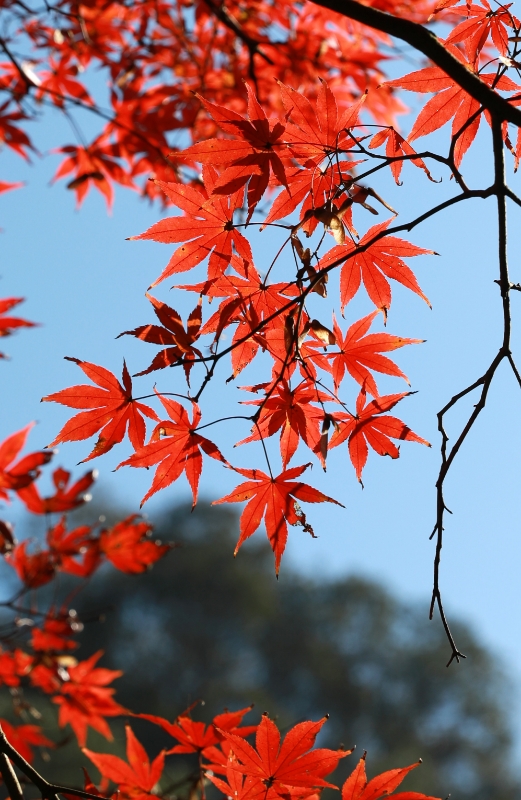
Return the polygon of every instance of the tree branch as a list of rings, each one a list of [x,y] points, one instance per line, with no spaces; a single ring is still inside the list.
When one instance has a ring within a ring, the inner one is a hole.
[[[72,794],[86,800],[104,800],[102,796],[82,790],[51,784],[37,772],[9,742],[0,725],[0,770],[5,781],[4,772],[1,765],[7,760],[13,763],[29,780],[40,792],[44,800],[58,800],[56,795],[65,793]],[[11,800],[18,800],[23,797],[20,787],[20,794],[11,795]],[[10,792],[16,787],[12,781],[8,784],[6,780],[6,784]],[[11,765],[11,770],[13,774],[14,781],[19,784]]]
[[[507,218],[506,197],[511,195],[505,181],[504,148],[501,120],[493,115],[492,122],[492,132],[494,167],[494,183],[492,187],[497,202],[499,279],[495,281],[500,286],[503,312],[503,339],[500,349],[483,375],[453,397],[438,414],[438,428],[441,434],[441,465],[436,484],[437,498],[436,523],[430,538],[436,536],[436,548],[434,560],[434,577],[430,613],[431,620],[437,604],[452,651],[447,667],[455,658],[458,662],[464,656],[458,649],[449,628],[444,611],[439,580],[441,556],[443,541],[445,511],[449,511],[444,501],[444,483],[453,462],[478,417],[485,406],[489,390],[497,370],[503,360],[507,359],[520,386],[521,377],[512,356],[510,348],[511,326],[510,291],[514,287],[509,278],[507,254]],[[462,399],[480,386],[482,387],[479,399],[456,441],[447,454],[447,446],[449,439],[444,426],[445,415]]]
[[[212,13],[220,20],[222,24],[234,33],[243,43],[247,48],[251,57],[256,54],[265,60],[268,64],[273,65],[274,63],[272,59],[259,49],[259,45],[264,44],[269,44],[269,42],[262,42],[258,41],[247,34],[236,20],[225,7],[223,3],[215,3],[210,0],[205,0]]]
[[[5,753],[0,753],[0,772],[6,787],[9,793],[10,800],[23,800],[23,793],[17,777],[12,765]]]
[[[356,0],[312,0],[318,5],[404,41],[426,56],[449,76],[466,92],[500,120],[505,120],[521,128],[521,112],[484,83],[462,63],[449,52],[435,34],[422,25],[403,18],[399,18],[362,4]]]

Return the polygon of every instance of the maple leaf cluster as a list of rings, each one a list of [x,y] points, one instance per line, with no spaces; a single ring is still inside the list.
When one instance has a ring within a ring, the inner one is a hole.
[[[88,492],[96,478],[96,470],[90,470],[74,481],[69,471],[59,467],[52,472],[52,494],[42,494],[39,487],[43,469],[55,457],[55,452],[49,448],[20,456],[33,425],[29,424],[0,442],[0,499],[7,503],[16,497],[30,513],[46,521],[45,541],[27,538],[18,543],[12,524],[0,519],[0,552],[20,582],[12,599],[1,604],[12,612],[12,620],[2,626],[0,650],[0,684],[16,692],[18,715],[24,707],[23,687],[39,690],[49,696],[58,709],[58,721],[61,728],[70,725],[80,745],[85,745],[89,727],[111,740],[112,735],[107,719],[127,712],[114,698],[115,689],[110,685],[122,672],[97,666],[101,651],[83,661],[73,656],[78,644],[75,637],[83,628],[83,623],[70,604],[70,598],[61,604],[57,600],[58,585],[52,602],[38,602],[38,590],[53,581],[57,584],[63,573],[82,581],[78,588],[82,588],[89,577],[105,563],[129,574],[142,573],[165,555],[172,547],[152,539],[153,525],[135,513],[111,526],[104,526],[102,517],[92,524],[70,527],[66,516],[90,500]],[[0,725],[9,742],[26,761],[32,762],[35,747],[48,749],[55,744],[44,735],[40,726],[32,724],[13,725],[9,720],[1,720]],[[4,315],[21,301],[20,297],[0,300],[0,333],[6,336],[17,328],[34,326],[30,321]],[[128,420],[140,436],[139,418],[126,416],[119,421],[125,429]],[[28,592],[32,598],[29,607],[24,607]],[[109,406],[109,417],[113,416],[113,406]]]
[[[275,79],[300,90],[306,98],[317,99],[319,80],[329,81],[342,111],[369,89],[366,108],[376,122],[387,126],[370,146],[385,142],[388,157],[413,156],[410,142],[453,120],[454,162],[457,167],[476,134],[482,117],[480,106],[438,68],[428,67],[399,80],[385,81],[387,35],[311,3],[231,0],[225,4],[202,2],[139,0],[130,7],[120,0],[88,2],[80,7],[67,0],[59,8],[32,9],[18,2],[2,3],[4,31],[2,36],[4,59],[0,64],[0,141],[26,161],[37,151],[27,125],[42,105],[48,105],[71,117],[80,109],[96,116],[100,126],[94,135],[79,135],[76,143],[57,143],[54,152],[63,156],[53,180],[68,179],[67,187],[80,204],[93,187],[112,205],[115,185],[142,190],[142,194],[169,202],[157,185],[146,180],[150,175],[161,181],[184,181],[184,173],[174,155],[187,136],[206,153],[205,142],[226,130],[211,109],[217,105],[233,114],[244,114],[248,100],[244,81],[253,81],[269,117],[281,115],[281,98],[274,89]],[[418,23],[444,21],[453,25],[444,45],[482,80],[499,91],[513,92],[512,103],[519,104],[519,86],[503,73],[510,67],[518,70],[517,51],[511,52],[520,25],[509,3],[494,7],[486,0],[473,3],[456,0],[373,0],[365,4]],[[436,94],[423,108],[407,140],[395,130],[397,117],[407,109],[397,95],[396,88]],[[101,73],[109,89],[109,109],[98,101],[87,76]],[[243,162],[229,167],[224,181],[248,167],[248,151],[241,144]],[[2,181],[0,193],[22,185]],[[277,155],[273,152],[263,156],[277,169]],[[500,55],[499,73],[486,70]],[[402,161],[395,160],[392,168],[398,180]],[[294,195],[282,195],[278,203],[293,202]],[[511,148],[519,161],[521,141]]]
[[[326,779],[336,768],[340,760],[351,754],[353,750],[314,748],[315,740],[327,718],[299,723],[290,729],[283,739],[275,723],[264,713],[258,725],[241,726],[242,718],[252,707],[217,715],[208,726],[191,718],[188,710],[171,723],[162,718],[144,714],[137,715],[161,727],[177,742],[173,747],[161,751],[152,762],[130,726],[126,727],[127,747],[127,762],[117,756],[95,753],[85,747],[83,751],[107,781],[113,783],[123,798],[146,798],[161,795],[160,782],[166,756],[173,754],[196,754],[200,765],[191,791],[203,791],[204,783],[212,783],[224,796],[238,800],[250,800],[264,798],[268,800],[318,800],[323,788],[339,789],[335,784]],[[342,800],[373,800],[390,795],[399,800],[437,800],[415,792],[393,793],[410,771],[418,766],[421,761],[401,769],[392,769],[367,781],[364,755],[341,788]],[[255,747],[248,743],[247,738],[255,732]]]
[[[339,101],[343,107],[359,96],[367,85],[375,87],[383,82],[386,56],[382,49],[389,42],[388,37],[309,3],[233,0],[225,3],[143,0],[130,4],[117,0],[95,0],[79,4],[65,0],[58,7],[31,8],[19,2],[3,2],[2,60],[0,64],[0,141],[26,161],[38,149],[31,136],[28,123],[46,105],[74,118],[79,128],[78,108],[97,118],[97,132],[80,135],[77,142],[57,142],[53,151],[63,157],[53,179],[68,179],[67,187],[81,203],[91,188],[98,190],[111,205],[116,185],[137,188],[150,197],[163,197],[155,185],[145,181],[149,175],[168,181],[180,179],[178,164],[168,156],[188,135],[195,144],[214,136],[219,127],[195,95],[204,89],[205,99],[240,113],[246,109],[246,93],[243,81],[255,77],[256,87],[271,112],[280,112],[280,101],[273,89],[275,79],[301,87],[309,97],[315,96],[318,78],[332,80],[339,91]],[[433,0],[380,0],[376,5],[394,13],[425,23],[434,7]],[[368,102],[373,114],[391,123],[404,107],[388,86]],[[108,85],[108,101],[96,98],[89,75],[101,75],[101,85]],[[0,192],[20,184],[0,183]]]
[[[81,200],[94,184],[111,203],[113,182],[134,187],[138,176],[148,176],[144,191],[180,211],[132,238],[176,245],[168,263],[146,292],[157,320],[120,333],[160,347],[134,378],[181,366],[184,375],[172,388],[137,396],[125,362],[121,382],[108,368],[71,357],[91,381],[43,397],[77,410],[50,445],[98,437],[87,460],[107,453],[128,436],[133,451],[117,465],[156,470],[142,503],[186,474],[195,506],[205,455],[248,479],[216,502],[245,502],[238,547],[264,522],[278,571],[291,524],[315,534],[298,502],[339,502],[298,480],[310,463],[289,465],[302,444],[325,470],[329,452],[344,442],[360,484],[370,451],[396,459],[401,441],[429,444],[402,420],[387,413],[411,392],[380,393],[374,373],[409,380],[387,353],[422,340],[369,330],[378,318],[386,324],[392,300],[392,285],[405,287],[430,304],[407,260],[434,252],[396,235],[417,225],[394,225],[397,212],[366,180],[386,166],[399,186],[405,161],[432,180],[427,160],[435,158],[468,194],[459,169],[487,111],[439,66],[429,66],[397,79],[384,81],[382,66],[384,34],[308,3],[200,4],[150,6],[147,0],[128,7],[118,2],[89,4],[70,16],[62,7],[60,21],[9,3],[8,31],[35,45],[42,57],[20,65],[5,38],[0,88],[9,98],[5,105],[6,143],[25,158],[33,146],[18,123],[27,118],[24,102],[33,97],[70,113],[70,104],[97,109],[80,73],[93,67],[110,70],[112,107],[103,132],[89,145],[66,145],[56,176],[74,175],[69,185]],[[521,24],[507,6],[442,0],[431,2],[380,1],[368,4],[414,23],[440,19],[453,25],[443,42],[446,53],[513,105],[519,104],[521,86],[505,74],[508,68],[521,69],[516,59]],[[271,367],[250,388],[260,399],[243,401],[257,410],[242,417],[251,427],[237,444],[261,442],[268,470],[237,464],[202,430],[218,421],[207,419],[200,402],[221,361],[230,354],[232,380],[253,364]],[[180,292],[194,291],[199,297],[185,324],[177,310],[152,294],[167,280],[196,269],[198,282],[174,287]],[[400,89],[434,95],[422,108],[407,139],[396,128],[395,116],[403,109],[395,93]],[[448,157],[416,152],[412,143],[452,120],[452,137]],[[251,226],[285,235],[272,261],[260,267],[252,247]],[[345,332],[338,322],[363,287],[375,311],[351,322]],[[272,469],[265,442],[276,433],[280,437],[281,471]],[[324,310],[328,279],[339,275],[339,308]],[[505,123],[501,133],[517,164],[521,156],[521,134],[513,146]],[[369,227],[366,212],[377,215],[384,208],[393,216]],[[345,397],[350,377],[358,384],[358,397]],[[188,132],[192,143],[182,150],[177,145]],[[284,47],[272,39],[275,29],[283,33]],[[205,318],[209,303],[216,299],[220,306]],[[168,137],[173,131],[182,135],[174,145]],[[147,418],[155,424],[147,437]],[[121,52],[121,64],[111,57]]]
[[[517,50],[521,22],[512,12],[512,2],[494,8],[485,0],[475,3],[452,0],[439,0],[433,9],[432,17],[456,24],[444,41],[444,47],[456,59],[488,86],[499,92],[508,93],[507,99],[514,105],[520,105],[519,93],[521,85],[506,74],[507,70],[513,67],[520,78]],[[434,96],[424,104],[407,138],[408,143],[432,133],[452,121],[451,158],[456,171],[460,168],[463,157],[475,140],[483,117],[491,124],[490,113],[484,113],[479,102],[470,96],[438,66],[429,66],[397,79],[385,82],[387,86]],[[503,137],[506,147],[514,154],[516,170],[521,157],[521,135],[518,127],[516,144],[512,145],[509,137],[508,124],[503,124]],[[515,50],[511,52],[513,42]]]
[[[90,470],[75,481],[67,470],[59,467],[52,472],[53,494],[42,496],[38,484],[43,468],[56,455],[49,449],[19,457],[32,425],[4,439],[0,446],[0,496],[5,502],[16,496],[29,512],[47,522],[45,541],[29,539],[17,542],[12,524],[0,520],[0,552],[19,580],[19,586],[12,600],[5,604],[13,613],[12,622],[3,626],[0,647],[0,685],[16,688],[18,695],[27,687],[40,690],[57,705],[59,726],[71,725],[80,745],[85,745],[89,726],[106,737],[113,738],[106,718],[122,715],[126,711],[114,698],[112,683],[122,673],[97,666],[101,651],[82,661],[73,656],[78,644],[75,637],[84,627],[70,601],[36,603],[37,590],[53,581],[57,584],[61,574],[73,576],[83,584],[103,563],[129,574],[143,573],[170,550],[171,546],[152,539],[152,525],[135,513],[109,527],[100,520],[91,525],[68,526],[67,515],[91,499],[88,491],[96,479],[96,471]],[[10,741],[27,760],[32,760],[32,746],[52,747],[53,743],[45,737],[38,726],[25,724],[15,727],[7,721],[1,724]],[[29,609],[23,606],[28,592],[33,597]]]
[[[380,455],[400,456],[396,440],[429,444],[388,411],[410,393],[380,394],[374,373],[409,381],[401,369],[385,354],[422,340],[369,330],[379,320],[385,323],[391,306],[393,280],[429,303],[406,259],[433,253],[393,234],[393,216],[358,235],[354,224],[363,224],[367,212],[377,213],[370,201],[396,214],[386,201],[354,175],[365,136],[360,114],[370,101],[370,93],[343,110],[338,94],[322,81],[315,102],[283,83],[278,86],[280,113],[270,119],[251,85],[247,85],[247,115],[200,98],[204,108],[224,136],[193,144],[174,157],[195,175],[191,183],[155,181],[157,186],[182,213],[159,221],[135,239],[176,245],[168,264],[146,293],[157,320],[120,333],[160,348],[136,378],[174,366],[181,379],[171,392],[154,387],[152,394],[137,396],[125,363],[121,382],[104,367],[71,357],[91,381],[43,397],[77,410],[49,446],[98,436],[88,460],[108,452],[127,435],[134,452],[119,463],[119,467],[156,468],[152,483],[142,502],[186,475],[195,505],[205,456],[211,458],[247,479],[216,503],[248,502],[241,517],[241,533],[236,549],[264,523],[278,572],[290,525],[315,533],[299,503],[340,503],[300,479],[311,463],[289,465],[302,444],[325,471],[330,450],[344,442],[360,483],[370,448]],[[205,420],[200,401],[218,366],[230,357],[233,380],[255,362],[264,365],[264,380],[243,388],[259,398],[242,402],[254,412],[241,417],[252,430],[237,445],[260,442],[267,459],[267,470],[237,466],[206,433],[213,419]],[[282,247],[264,276],[255,264],[248,228],[264,200],[279,191],[260,227],[285,232]],[[323,319],[328,278],[339,271],[341,314],[363,286],[374,310],[343,331],[337,317]],[[195,292],[199,297],[185,324],[179,312],[149,292],[169,279],[196,268],[202,280],[176,287],[178,292]],[[282,472],[273,471],[266,449],[266,440],[279,436]],[[411,163],[431,177],[423,160],[402,140],[401,152],[414,155]],[[383,128],[384,138],[371,137],[372,150],[389,145],[390,127]],[[350,380],[359,388],[354,403],[344,396]],[[287,249],[293,258],[292,271],[280,263]],[[384,159],[397,180],[396,161],[385,155]],[[216,299],[219,307],[205,319],[206,307]],[[162,405],[157,413],[146,398]],[[146,419],[154,424],[147,438]]]

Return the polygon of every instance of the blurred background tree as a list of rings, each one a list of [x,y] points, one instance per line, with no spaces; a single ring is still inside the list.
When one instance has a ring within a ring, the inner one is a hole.
[[[331,747],[357,745],[358,755],[367,749],[370,773],[423,759],[423,766],[409,777],[407,789],[471,800],[510,800],[521,793],[521,783],[513,766],[509,713],[509,681],[499,666],[463,623],[456,630],[468,656],[464,669],[445,669],[445,641],[441,627],[426,623],[424,610],[400,603],[382,587],[363,578],[350,576],[333,582],[316,584],[286,569],[279,582],[274,579],[270,547],[253,543],[243,548],[235,561],[231,556],[237,536],[237,518],[231,511],[200,504],[192,515],[189,506],[175,506],[156,521],[156,534],[181,545],[138,581],[112,570],[101,571],[77,600],[77,612],[86,622],[77,656],[84,659],[100,648],[105,650],[104,666],[125,671],[117,683],[117,700],[132,711],[159,715],[172,720],[192,702],[202,700],[206,706],[193,708],[193,718],[208,720],[225,706],[234,709],[256,703],[246,722],[267,710],[283,729],[305,718],[318,719],[325,713],[331,714],[321,743]],[[45,767],[45,774],[77,783],[81,755],[65,741]],[[152,754],[173,743],[159,728],[141,720],[132,720],[133,728]],[[196,763],[176,757],[171,770],[172,788],[194,769]],[[90,734],[89,746],[96,750],[114,751],[114,744]],[[99,504],[76,513],[76,521],[101,509]],[[339,781],[352,769],[354,756],[343,763]],[[123,512],[110,508],[104,511],[109,521]],[[122,751],[124,738],[119,730],[115,737]],[[63,739],[63,731],[56,730],[55,740]]]

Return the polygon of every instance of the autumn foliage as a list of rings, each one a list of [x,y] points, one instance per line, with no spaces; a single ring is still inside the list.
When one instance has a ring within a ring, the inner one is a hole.
[[[104,564],[130,574],[138,574],[166,555],[171,546],[152,539],[152,526],[135,514],[107,528],[100,522],[70,529],[66,516],[91,499],[87,492],[96,478],[92,470],[75,479],[61,467],[53,471],[54,495],[42,498],[38,486],[41,470],[51,459],[54,452],[46,450],[20,457],[30,426],[4,441],[0,448],[4,471],[4,495],[16,494],[31,513],[49,520],[45,542],[16,541],[12,527],[2,522],[1,537],[2,554],[19,579],[20,589],[6,605],[13,610],[13,628],[24,632],[5,639],[0,650],[0,683],[19,692],[26,686],[44,693],[57,705],[59,726],[71,728],[86,758],[98,769],[102,779],[99,789],[85,770],[85,790],[93,796],[110,794],[113,786],[124,799],[160,796],[166,758],[193,752],[199,758],[199,772],[190,790],[205,794],[205,787],[212,783],[222,794],[238,798],[296,798],[316,800],[324,787],[337,788],[330,778],[340,760],[350,755],[353,750],[314,748],[315,739],[327,719],[297,723],[282,739],[276,724],[264,713],[259,724],[242,724],[253,706],[216,715],[209,725],[194,718],[192,705],[172,721],[145,713],[133,714],[116,701],[113,683],[122,673],[99,666],[102,650],[81,661],[74,655],[84,623],[68,604],[49,603],[37,591],[64,574],[74,577],[80,590],[86,579]],[[122,716],[138,717],[164,729],[173,742],[151,760],[129,724],[126,728],[126,760],[86,748],[90,728],[112,740],[110,719]],[[274,483],[263,473],[247,475],[255,479],[239,488],[243,495],[252,495],[267,505],[266,519],[271,520],[273,496],[279,494],[289,522],[293,522],[292,497],[317,503],[329,498],[295,480],[305,467],[285,471]],[[367,797],[377,799],[394,790],[413,766],[387,772],[366,783],[364,757],[341,791],[346,798]],[[31,763],[35,748],[51,749],[56,745],[44,733],[40,724],[14,724],[0,719],[8,744],[8,756],[14,751]],[[33,601],[22,621],[18,610],[29,592]],[[403,800],[425,800],[425,795],[410,793],[395,795]],[[191,447],[206,447],[205,440],[196,434]],[[270,535],[282,537],[282,532],[268,528]],[[65,796],[76,797],[72,787]],[[182,423],[183,409],[176,403]],[[298,523],[307,526],[302,513]],[[254,735],[254,745],[247,742]]]
[[[403,167],[421,170],[425,180],[433,180],[428,164],[433,154],[416,152],[411,143],[453,120],[453,139],[447,158],[436,157],[466,190],[459,169],[483,116],[480,105],[438,67],[428,67],[391,81],[368,79],[355,90],[356,72],[344,64],[347,83],[341,88],[325,55],[321,73],[313,78],[287,74],[249,39],[245,29],[231,26],[243,48],[251,45],[252,73],[233,90],[191,95],[198,113],[188,128],[193,144],[169,153],[171,180],[151,176],[146,190],[176,211],[130,239],[173,245],[167,265],[147,289],[155,320],[120,333],[158,347],[134,376],[154,374],[157,384],[145,394],[136,392],[125,363],[121,382],[103,367],[71,357],[93,383],[60,390],[43,398],[78,410],[50,445],[98,437],[85,461],[106,453],[127,436],[134,453],[122,458],[119,467],[155,468],[153,481],[142,502],[186,475],[196,504],[205,456],[249,479],[216,503],[249,501],[242,518],[240,544],[264,522],[279,571],[290,525],[300,525],[313,533],[298,502],[340,502],[293,478],[302,474],[307,464],[291,465],[301,446],[325,470],[330,450],[345,442],[356,477],[361,482],[370,451],[398,459],[400,442],[429,443],[398,417],[387,413],[411,393],[401,391],[381,396],[376,381],[378,373],[409,381],[389,352],[422,341],[390,333],[369,331],[372,325],[386,323],[395,286],[403,287],[429,304],[409,260],[436,253],[396,234],[417,224],[397,225],[397,211],[370,186],[369,175],[387,167],[396,183],[403,181]],[[487,5],[466,7],[444,2],[429,7],[416,3],[413,20],[428,12],[456,24],[444,48],[491,87],[517,101],[518,85],[504,74],[509,42],[519,23],[507,9],[493,13]],[[250,433],[237,444],[262,443],[268,471],[246,466],[239,466],[208,429],[216,423],[201,404],[227,361],[231,369],[228,382],[255,364],[256,385],[240,387],[258,397],[240,402],[254,406],[253,414],[228,414],[250,425]],[[182,273],[196,271],[198,282],[174,287],[199,297],[185,324],[177,310],[150,292]],[[396,88],[434,95],[421,111],[407,140],[395,129],[394,116],[401,110]],[[258,269],[250,229],[258,224],[274,244],[273,258],[267,270]],[[329,279],[337,275],[340,283],[336,316],[323,306]],[[351,301],[362,291],[374,310],[358,320],[349,317]],[[265,443],[275,433],[280,438],[282,473],[271,465]],[[362,45],[378,54],[378,35],[363,27]],[[91,180],[102,186],[101,178],[90,175],[72,186],[82,198]],[[174,369],[173,393],[158,373],[167,367]],[[518,161],[519,154],[504,125],[502,137]],[[389,213],[385,221],[368,226],[368,214]],[[194,25],[200,35],[208,19],[205,11]],[[116,113],[109,136],[122,137]],[[494,46],[500,53],[494,72],[489,67]],[[401,6],[391,10],[410,18],[412,11]],[[121,92],[128,92],[135,79],[132,73]],[[332,18],[340,30],[346,23],[338,15]],[[283,52],[285,59],[293,46],[291,38]],[[350,23],[348,37],[356,34],[356,23]],[[158,171],[148,157],[148,174]],[[146,435],[146,418],[154,424]],[[339,320],[348,317],[347,329]]]
[[[154,392],[164,409],[160,420],[153,408],[135,397],[126,364],[122,384],[102,367],[73,359],[95,385],[72,386],[42,399],[82,410],[70,419],[50,445],[99,436],[87,460],[104,453],[123,440],[126,428],[134,453],[118,466],[156,469],[153,481],[142,502],[187,474],[195,505],[205,455],[217,460],[250,480],[216,503],[249,501],[242,515],[240,546],[264,521],[278,572],[290,525],[300,525],[314,534],[297,502],[339,502],[296,479],[305,471],[307,464],[287,468],[302,442],[325,470],[329,449],[348,439],[350,459],[360,482],[370,446],[378,455],[400,456],[393,439],[429,444],[398,418],[385,414],[409,393],[379,396],[373,372],[407,379],[395,362],[382,354],[419,341],[384,333],[366,334],[379,312],[385,321],[391,302],[390,279],[401,284],[428,302],[405,259],[432,253],[390,233],[391,218],[358,237],[354,225],[360,209],[362,222],[371,196],[388,208],[388,204],[353,178],[351,173],[366,134],[360,118],[366,95],[339,114],[336,96],[323,81],[313,104],[301,93],[280,84],[277,91],[284,113],[270,121],[248,83],[247,116],[205,101],[202,105],[227,137],[207,139],[175,155],[192,169],[201,164],[201,184],[157,183],[170,202],[185,213],[164,219],[136,238],[178,245],[162,275],[149,287],[206,263],[200,284],[178,286],[178,290],[198,292],[199,301],[184,327],[178,312],[148,294],[160,326],[152,323],[123,332],[163,348],[139,375],[169,367],[182,367],[187,407],[154,387]],[[275,477],[268,459],[268,472],[235,466],[212,440],[198,432],[208,426],[198,402],[221,359],[230,357],[233,380],[254,361],[263,359],[263,381],[246,388],[260,396],[250,417],[251,435],[237,444],[265,440],[280,430],[283,473]],[[282,246],[292,252],[296,270],[292,279],[262,278],[255,266],[251,245],[245,235],[248,223],[265,194],[279,186],[283,189],[262,226],[271,226],[298,210],[300,221],[276,226],[284,235]],[[342,314],[363,284],[376,311],[350,325],[344,335],[338,320],[319,319],[321,301],[326,295],[326,282],[332,270],[340,271],[340,310]],[[221,299],[219,308],[204,321],[205,300]],[[348,376],[359,384],[358,400],[348,399]],[[302,239],[324,230],[311,252]],[[145,416],[156,423],[145,445]],[[198,390],[194,390],[194,374],[200,375],[204,369]],[[236,216],[244,208],[246,224]],[[222,346],[226,336],[231,337],[231,346]]]
[[[57,707],[59,726],[71,728],[83,752],[103,777],[98,788],[87,774],[85,790],[90,798],[117,790],[124,799],[159,796],[166,757],[197,753],[200,769],[189,796],[203,798],[210,783],[224,795],[239,800],[316,800],[324,788],[337,788],[330,774],[351,751],[313,747],[325,720],[298,722],[284,737],[266,713],[256,725],[241,724],[250,708],[224,712],[207,725],[186,710],[172,720],[135,712],[170,735],[173,744],[151,760],[128,725],[126,760],[86,749],[89,728],[111,739],[110,718],[133,714],[117,702],[113,682],[121,673],[100,666],[101,651],[79,661],[74,654],[82,624],[68,602],[57,606],[38,591],[66,573],[81,587],[102,566],[138,576],[166,554],[173,543],[155,541],[150,523],[136,513],[108,527],[102,521],[70,527],[67,515],[84,504],[96,474],[90,470],[74,477],[61,466],[53,470],[53,494],[43,497],[37,481],[60,443],[88,440],[84,463],[120,447],[119,468],[154,469],[141,503],[186,476],[195,506],[208,457],[226,469],[232,488],[214,504],[243,503],[237,549],[264,524],[278,572],[292,525],[316,535],[300,504],[342,503],[309,484],[312,464],[326,471],[332,458],[351,463],[353,480],[361,483],[369,457],[400,457],[402,443],[430,444],[403,421],[411,391],[395,352],[420,340],[385,330],[395,291],[412,293],[411,301],[430,304],[414,271],[437,253],[412,230],[442,206],[401,224],[395,208],[371,186],[373,173],[386,169],[399,186],[413,169],[428,182],[434,162],[460,191],[443,208],[470,197],[496,196],[500,205],[508,193],[499,169],[506,149],[516,168],[521,157],[521,135],[512,136],[508,123],[520,103],[518,48],[521,26],[508,4],[383,0],[354,5],[353,17],[311,3],[159,0],[64,2],[33,11],[19,0],[0,0],[6,31],[0,38],[0,141],[25,160],[37,149],[26,129],[34,111],[46,104],[70,116],[78,107],[97,115],[102,129],[91,142],[57,143],[61,160],[54,179],[66,178],[80,205],[92,187],[112,203],[115,184],[136,189],[167,207],[169,215],[129,239],[168,245],[167,265],[147,289],[151,317],[120,333],[154,346],[132,374],[124,361],[120,378],[103,366],[69,355],[79,382],[41,398],[73,410],[48,447],[22,456],[30,425],[0,443],[0,496],[5,502],[17,497],[30,513],[45,519],[45,541],[16,540],[11,524],[0,521],[0,551],[19,581],[19,591],[7,605],[23,635],[0,638],[0,684],[13,688],[28,686],[48,696]],[[385,24],[369,27],[356,19],[366,9],[412,24],[445,23],[444,66],[430,65],[387,81]],[[482,123],[493,126],[496,173],[494,185],[484,190],[469,191],[460,169]],[[363,756],[341,789],[343,800],[377,800],[394,792],[415,764],[367,780]],[[0,739],[0,749],[20,768],[15,752],[30,761],[34,747],[53,747],[38,725],[2,723],[9,744]],[[211,412],[211,394],[218,380],[236,381],[244,371],[256,382],[241,387],[240,406],[219,420]],[[427,96],[407,138],[399,131],[397,117],[404,109],[399,89]],[[417,142],[449,122],[453,127],[446,156],[418,149]],[[36,324],[10,315],[20,298],[0,300],[0,337]],[[167,288],[196,296],[187,319],[157,294]],[[505,310],[505,340],[495,361],[476,385],[486,390],[504,357],[516,369],[508,347],[509,317]],[[463,439],[448,457],[444,439],[438,494],[438,551],[441,547],[444,477]],[[110,110],[102,110],[87,79],[95,68],[108,78]],[[239,420],[243,429],[234,451],[215,426],[229,419]],[[502,119],[475,95],[499,98],[507,111]],[[450,636],[436,582],[434,592],[455,658],[461,656]],[[499,276],[504,310],[511,285],[504,267]],[[392,795],[397,800],[432,800],[406,790]],[[381,395],[378,383],[385,375],[398,389]],[[460,67],[476,83],[464,89],[456,76]],[[12,778],[3,761],[0,769],[14,800]],[[352,311],[355,296],[367,306],[362,317]],[[30,594],[32,606],[20,623],[23,599]],[[2,181],[0,192],[20,186]],[[386,217],[370,225],[372,214]]]

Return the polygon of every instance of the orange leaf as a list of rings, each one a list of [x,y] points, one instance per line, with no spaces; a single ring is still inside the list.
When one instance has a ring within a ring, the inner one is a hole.
[[[138,448],[132,456],[119,464],[117,469],[123,466],[129,466],[137,468],[146,468],[158,464],[151,487],[141,501],[141,506],[155,493],[165,488],[178,479],[185,470],[192,491],[194,507],[197,501],[199,481],[202,470],[202,457],[201,450],[211,457],[226,464],[226,461],[214,443],[195,432],[201,420],[200,408],[193,402],[193,419],[191,423],[188,414],[181,404],[157,393],[159,399],[168,413],[170,420],[159,422],[152,434],[151,441],[146,445]]]
[[[99,431],[99,436],[92,452],[82,463],[107,452],[116,444],[122,441],[128,426],[128,434],[133,447],[137,449],[143,445],[145,437],[145,424],[142,414],[158,421],[156,413],[148,406],[136,401],[132,397],[132,382],[124,361],[123,367],[122,386],[112,373],[100,366],[74,358],[66,358],[76,363],[99,388],[86,385],[77,385],[42,398],[42,401],[60,403],[69,407],[89,409],[76,415],[67,422],[50,446],[67,441],[76,441],[89,438]]]
[[[241,517],[240,528],[240,537],[235,550],[236,555],[242,543],[256,531],[264,518],[267,535],[274,553],[276,574],[279,572],[281,558],[285,548],[288,534],[287,524],[301,526],[314,537],[313,531],[296,500],[313,503],[330,502],[339,505],[343,505],[319,491],[294,479],[300,476],[311,464],[307,464],[286,470],[274,479],[257,469],[253,470],[234,468],[237,472],[250,480],[241,484],[229,494],[213,503],[218,504],[248,501]]]
[[[350,754],[352,750],[312,749],[317,735],[328,718],[326,716],[317,722],[308,721],[299,723],[289,730],[282,742],[277,725],[264,713],[256,734],[256,749],[239,737],[222,729],[221,734],[231,745],[236,761],[230,764],[231,769],[244,775],[263,793],[267,800],[274,798],[287,796],[288,788],[300,788],[309,789],[327,787],[337,788],[332,784],[323,779],[337,767],[339,760]]]
[[[151,764],[145,749],[137,739],[128,724],[126,727],[128,764],[117,756],[95,753],[83,747],[83,752],[95,765],[103,776],[117,784],[120,790],[124,795],[134,797],[154,797],[152,790],[162,775],[164,764],[164,751],[161,751]]]
[[[378,800],[391,794],[400,784],[409,772],[420,765],[421,761],[415,763],[405,768],[389,770],[375,777],[368,782],[366,777],[365,764],[365,753],[351,774],[344,783],[342,789],[342,800]],[[439,799],[415,792],[401,792],[391,796],[393,800],[437,800]]]
[[[169,551],[171,545],[163,545],[150,539],[153,528],[150,523],[140,519],[139,515],[133,514],[114,525],[111,529],[101,531],[99,545],[100,550],[115,567],[124,573],[137,574],[144,571],[161,558]]]

